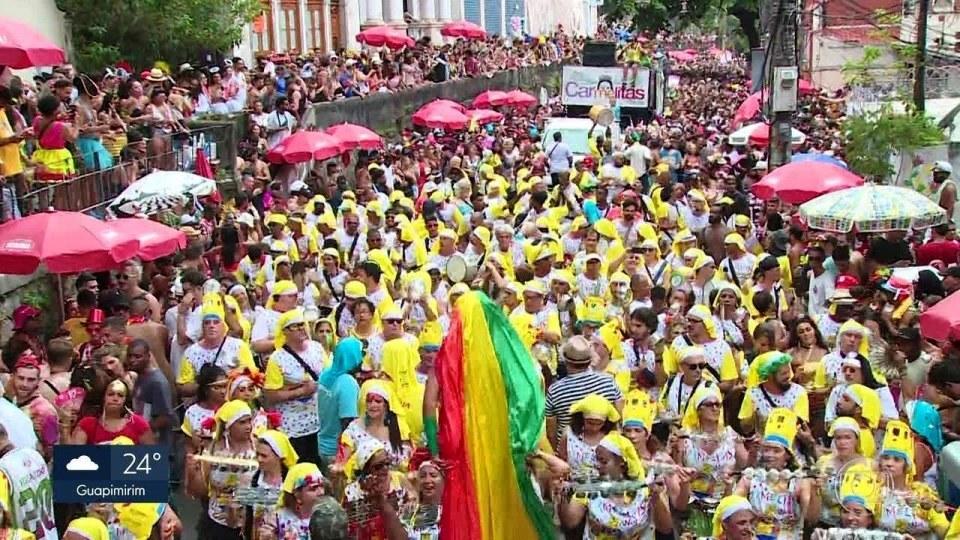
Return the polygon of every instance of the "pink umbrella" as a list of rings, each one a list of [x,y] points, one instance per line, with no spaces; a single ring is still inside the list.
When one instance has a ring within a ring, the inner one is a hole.
[[[862,186],[865,182],[862,178],[844,168],[824,162],[803,161],[789,163],[772,171],[761,180],[751,186],[752,193],[764,201],[775,196],[786,202],[793,204],[802,204],[824,194],[852,187]]]
[[[36,66],[52,66],[65,63],[66,59],[63,49],[52,43],[30,26],[6,17],[0,17],[0,66],[6,66],[16,69],[21,69]]]
[[[479,124],[483,124],[494,123],[502,121],[504,117],[504,115],[496,111],[485,109],[474,109],[467,112],[468,116]]]
[[[467,21],[454,21],[445,24],[441,29],[441,35],[448,37],[475,39],[485,39],[487,35],[486,31],[477,24]]]
[[[405,47],[411,47],[415,45],[415,41],[404,32],[388,26],[378,26],[365,29],[355,37],[359,42],[376,47],[381,47],[385,46],[391,49],[401,49]]]
[[[269,162],[277,164],[292,164],[306,162],[312,159],[322,160],[337,156],[343,151],[338,139],[326,133],[317,131],[299,131],[286,138],[268,152],[267,157]]]
[[[818,92],[818,89],[809,81],[801,79],[798,84],[798,89],[801,94],[813,94]]]
[[[530,107],[535,106],[538,102],[537,98],[527,93],[520,90],[514,90],[506,94],[505,104],[515,107]]]
[[[696,57],[696,55],[683,50],[672,50],[667,53],[669,57],[679,62],[684,62],[693,61]]]
[[[503,105],[507,99],[507,93],[505,92],[494,90],[490,90],[481,93],[475,97],[472,103],[473,107],[482,108],[486,108]]]
[[[352,150],[358,148],[369,150],[380,148],[383,146],[383,140],[377,133],[363,126],[347,123],[330,126],[324,131],[338,140],[342,149],[347,150]]]
[[[76,273],[86,271],[100,271],[115,268],[136,255],[139,246],[138,239],[120,235],[104,222],[82,213],[49,211],[32,215],[0,226],[0,258],[3,262],[3,273],[21,275],[33,274],[42,263],[52,273]]]
[[[431,101],[421,107],[417,112],[421,112],[436,108],[452,109],[458,112],[465,114],[467,110],[465,106],[453,101],[445,99],[437,99],[432,101]]]
[[[139,250],[136,256],[146,261],[151,261],[171,254],[187,246],[187,239],[185,233],[158,222],[147,219],[135,218],[124,218],[105,222],[109,227],[122,237],[139,240]]]
[[[466,114],[451,107],[441,106],[425,106],[415,113],[412,118],[413,124],[433,128],[440,128],[448,130],[454,130],[465,129],[469,124],[471,120]]]
[[[960,339],[960,294],[954,293],[927,310],[920,315],[919,320],[920,331],[925,338],[940,342],[950,339],[955,340]]]
[[[762,92],[756,92],[745,99],[738,108],[733,119],[733,126],[738,127],[745,122],[753,119],[760,110],[763,102]]]
[[[770,139],[770,125],[762,122],[749,124],[738,129],[728,136],[728,140],[731,145],[738,146],[745,146],[749,145],[760,146],[768,146]],[[806,139],[806,135],[797,129],[791,128],[791,144],[796,145],[802,144]]]

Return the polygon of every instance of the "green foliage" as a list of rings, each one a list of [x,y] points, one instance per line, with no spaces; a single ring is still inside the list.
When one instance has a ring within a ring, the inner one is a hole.
[[[156,60],[163,60],[172,65],[192,60],[202,51],[227,51],[241,39],[244,25],[260,13],[262,6],[258,0],[57,0],[57,6],[69,21],[75,62],[80,70],[98,70],[119,60],[127,60],[138,69],[152,66]]]
[[[680,29],[693,25],[705,30],[715,30],[721,26],[721,21],[731,32],[736,26],[728,23],[730,17],[734,17],[739,23],[744,36],[750,41],[759,39],[755,23],[759,16],[759,0],[604,0],[603,11],[605,18],[608,22],[627,21],[633,31],[658,30],[667,28]],[[733,41],[743,41],[734,37]],[[747,29],[744,25],[752,26]]]
[[[879,60],[884,52],[878,46],[863,46],[863,57],[858,60],[848,60],[841,69],[843,74],[849,85],[854,86],[866,86],[875,83],[874,72],[874,66]]]
[[[942,143],[944,139],[943,131],[929,118],[910,109],[905,113],[896,112],[891,105],[885,104],[878,110],[848,117],[844,124],[846,135],[846,157],[851,170],[869,180],[880,182],[886,180],[895,172],[889,157],[895,152],[909,151],[922,147]]]

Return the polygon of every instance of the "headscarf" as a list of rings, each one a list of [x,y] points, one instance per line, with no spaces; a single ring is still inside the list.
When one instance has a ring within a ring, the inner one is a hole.
[[[392,411],[393,409],[391,405],[392,397],[391,385],[388,381],[377,379],[371,379],[364,382],[360,389],[359,396],[359,412],[361,416],[365,414],[366,410],[366,403],[368,396],[373,395],[378,396],[386,402],[387,410]]]
[[[852,384],[845,389],[844,394],[859,405],[861,408],[861,414],[870,429],[877,429],[881,416],[881,407],[880,400],[876,391],[860,384]]]
[[[287,435],[279,431],[270,429],[263,432],[258,436],[258,440],[268,445],[281,460],[284,466],[291,470],[296,465],[299,458],[298,454],[291,444]]]
[[[856,420],[847,416],[842,416],[836,418],[830,425],[828,432],[828,437],[834,438],[838,431],[845,430],[852,432],[857,436],[858,441],[857,452],[865,457],[872,457],[875,452],[875,445],[873,437],[868,430],[864,431]]]
[[[757,386],[776,374],[783,365],[790,365],[792,360],[791,355],[775,350],[758,355],[752,362],[750,366],[747,382],[747,386],[750,388]]]
[[[330,368],[323,371],[318,382],[327,389],[332,389],[334,384],[340,376],[350,373],[356,369],[361,363],[363,358],[362,344],[359,339],[352,337],[346,337],[339,342],[333,352],[333,360]]]
[[[704,402],[710,398],[716,398],[721,404],[719,423],[719,427],[723,427],[723,412],[722,405],[723,399],[719,390],[719,386],[714,383],[709,385],[700,385],[691,397],[689,405],[685,409],[681,422],[681,426],[685,429],[692,430],[700,428],[699,421],[698,407]]]
[[[214,438],[219,439],[222,433],[229,428],[236,422],[245,417],[252,417],[252,412],[249,406],[246,402],[239,400],[232,400],[221,405],[215,414],[214,418],[216,422],[216,430]]]
[[[869,342],[870,330],[855,320],[853,319],[849,319],[840,326],[837,335],[837,351],[840,350],[841,338],[843,334],[850,333],[854,333],[861,336],[860,344],[857,352],[865,357],[869,357]]]
[[[934,453],[939,453],[944,445],[940,412],[933,405],[928,402],[920,400],[915,400],[907,405],[908,415],[910,419],[910,425],[911,429],[924,439],[932,448]]]
[[[584,418],[599,419],[611,422],[615,422],[619,420],[620,416],[616,408],[605,398],[598,394],[590,394],[572,405],[570,409],[570,414],[582,413]]]
[[[242,369],[236,369],[231,372],[228,377],[228,385],[226,395],[228,401],[234,399],[234,394],[243,383],[249,383],[257,387],[257,392],[259,395],[259,389],[263,387],[264,381],[264,374],[250,369],[248,366]]]
[[[278,502],[278,506],[282,506],[284,493],[294,494],[298,489],[311,484],[322,484],[323,480],[323,476],[317,465],[313,463],[298,463],[289,469],[284,479],[282,486],[282,490]]]
[[[723,533],[723,522],[738,512],[743,511],[750,511],[756,513],[749,500],[743,497],[735,495],[730,495],[721,499],[715,511],[713,522],[712,536],[715,538],[721,538]]]
[[[296,324],[306,324],[303,310],[299,307],[282,313],[278,320],[275,328],[274,345],[276,350],[282,349],[286,344],[286,337],[284,333],[286,327]]]
[[[645,477],[643,466],[638,454],[632,442],[617,431],[611,431],[600,441],[599,446],[620,457],[624,460],[627,466],[627,478],[635,480]]]
[[[110,535],[107,527],[105,523],[99,519],[94,517],[83,517],[72,520],[68,525],[66,533],[72,533],[82,537],[88,540],[110,540]]]
[[[764,436],[763,441],[765,442],[777,444],[785,448],[788,452],[793,453],[793,445],[798,429],[798,417],[794,412],[786,408],[779,407],[772,410],[766,421]]]
[[[687,313],[687,317],[691,317],[700,321],[704,324],[708,337],[712,340],[718,339],[717,328],[711,312],[706,306],[699,304],[691,308]]]
[[[266,304],[266,309],[273,309],[274,301],[275,296],[294,294],[300,292],[297,286],[293,281],[287,280],[281,280],[276,282],[275,282],[270,292],[270,296]]]
[[[379,452],[386,452],[386,445],[381,441],[373,437],[364,437],[360,441],[355,450],[351,455],[344,467],[347,477],[351,480],[361,473],[371,458]]]

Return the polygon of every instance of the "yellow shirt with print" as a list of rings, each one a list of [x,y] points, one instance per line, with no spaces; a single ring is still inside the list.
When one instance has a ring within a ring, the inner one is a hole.
[[[20,143],[8,143],[10,144],[0,145],[0,175],[7,176],[11,176],[23,173],[24,169],[20,153]],[[7,118],[6,111],[0,107],[0,139],[10,138],[16,134],[14,129],[15,121]]]
[[[752,396],[752,392],[747,391],[737,417],[744,422],[748,422],[754,419],[756,415],[756,406],[753,401]],[[803,391],[799,396],[792,409],[797,415],[800,418],[809,423],[809,402],[807,392]]]
[[[731,348],[727,345],[720,363],[720,382],[724,382],[736,380],[740,378],[736,360],[732,352]],[[679,359],[683,350],[679,350],[672,344],[664,349],[663,360],[664,369],[668,377],[679,372]],[[704,370],[704,375],[709,377],[711,375],[709,370]]]
[[[0,471],[0,501],[2,508],[12,508],[11,490],[8,478]],[[22,529],[8,529],[0,529],[5,533],[4,536],[7,540],[36,540],[35,534]]]
[[[241,342],[237,354],[237,369],[249,368],[252,371],[257,371],[249,345],[245,342]],[[181,361],[180,369],[176,381],[177,384],[190,384],[195,382],[197,374],[191,362],[185,357]]]
[[[519,336],[523,344],[528,351],[532,351],[533,346],[536,342],[541,330],[534,326],[535,314],[531,314],[522,308],[509,316],[509,320]],[[546,327],[542,330],[560,335],[561,333],[561,328],[559,316],[556,311],[551,311],[547,317]],[[555,373],[556,369],[556,355],[553,354],[549,363],[550,370]]]

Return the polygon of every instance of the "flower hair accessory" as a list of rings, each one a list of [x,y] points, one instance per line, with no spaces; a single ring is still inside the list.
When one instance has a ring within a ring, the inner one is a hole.
[[[267,420],[268,428],[271,429],[277,429],[280,427],[282,420],[282,413],[277,411],[271,411],[264,413]]]

